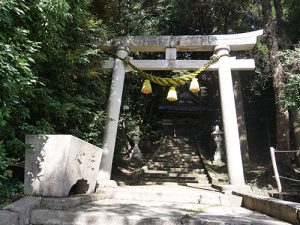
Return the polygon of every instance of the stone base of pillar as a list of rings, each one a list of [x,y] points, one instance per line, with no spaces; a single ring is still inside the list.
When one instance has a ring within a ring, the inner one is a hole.
[[[116,181],[112,180],[100,180],[102,181],[97,181],[96,189],[96,193],[99,189],[100,190],[103,188],[115,188],[119,186],[117,185]]]
[[[222,160],[221,152],[219,151],[217,151],[216,153],[215,151],[213,163],[214,164],[218,165],[223,163]]]
[[[141,161],[142,159],[142,154],[139,148],[135,146],[132,151],[129,157],[130,157],[131,160],[136,160]]]

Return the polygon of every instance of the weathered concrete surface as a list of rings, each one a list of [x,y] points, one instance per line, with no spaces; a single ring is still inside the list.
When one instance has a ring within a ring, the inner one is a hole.
[[[30,149],[26,150],[25,159],[25,183],[24,188],[25,194],[29,194],[47,196],[68,196],[71,187],[79,180],[81,181],[81,192],[90,193],[94,192],[98,170],[100,163],[103,150],[71,135],[28,135],[26,138],[26,144],[32,145],[34,149]]]
[[[260,195],[248,193],[238,192],[232,192],[235,194],[239,196],[243,197],[243,207],[263,213],[283,220],[289,222],[293,224],[300,224],[300,204],[292,202],[286,201]]]
[[[40,207],[41,199],[42,198],[38,197],[28,196],[29,197],[25,197],[17,201],[12,203],[4,208],[6,210],[17,213],[19,218],[19,225],[26,225],[30,223],[30,215],[32,210]]]
[[[33,210],[31,223],[34,224],[52,225],[62,224],[67,225],[98,225],[102,224],[117,225],[176,225],[184,224],[186,225],[207,224],[234,224],[238,225],[243,224],[255,225],[260,224],[274,224],[280,225],[289,224],[240,207],[225,207],[209,205],[199,204],[169,203],[149,201],[143,201],[139,200],[133,201],[111,199],[107,199],[91,203],[68,210],[64,211],[60,210]]]
[[[218,45],[229,45],[233,51],[250,50],[256,45],[257,39],[261,37],[263,33],[263,30],[258,30],[250,32],[237,34],[217,35],[201,35],[179,36],[141,36],[125,37],[121,37],[108,41],[104,41],[96,43],[95,44],[97,47],[105,51],[112,50],[117,46],[121,45],[128,46],[131,51],[150,52],[164,52],[166,48],[175,48],[179,51],[213,51],[214,47]]]
[[[88,202],[98,201],[107,197],[106,195],[102,194],[93,194],[91,195],[84,195],[68,197],[59,198],[47,197],[43,197],[41,200],[41,207],[42,209],[61,210],[68,209],[76,207],[80,205],[90,203]]]
[[[115,188],[104,188],[100,190],[104,193],[107,197],[120,200],[146,201],[167,202],[179,203],[200,204],[214,205],[225,206],[235,206],[239,207],[242,203],[242,198],[238,196],[223,194],[215,191],[194,187],[177,186],[173,185],[172,186],[150,185],[145,186],[127,186]]]
[[[6,210],[0,210],[0,225],[19,225],[18,220],[19,216],[18,213],[13,212]]]

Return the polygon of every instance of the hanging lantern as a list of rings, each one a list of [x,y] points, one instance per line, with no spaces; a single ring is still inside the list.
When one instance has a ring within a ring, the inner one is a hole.
[[[177,95],[175,87],[173,86],[174,87],[170,87],[167,97],[167,100],[170,101],[177,101]]]
[[[141,91],[143,94],[148,94],[152,93],[152,89],[150,81],[147,79],[146,79],[143,84]]]
[[[200,91],[199,82],[198,84],[198,79],[197,78],[193,78],[190,84],[189,90],[194,93],[196,93]]]

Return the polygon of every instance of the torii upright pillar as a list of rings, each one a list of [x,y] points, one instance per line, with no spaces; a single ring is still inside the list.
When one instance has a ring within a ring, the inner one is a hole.
[[[120,110],[123,90],[125,75],[126,69],[125,71],[125,66],[122,60],[116,58],[114,62],[112,80],[109,99],[107,111],[107,121],[104,133],[103,142],[103,153],[98,175],[97,180],[97,184],[106,183],[110,180],[111,176],[111,172],[114,153],[115,144],[118,126]],[[129,49],[123,46],[118,46],[116,53],[117,57],[122,58],[128,57]]]
[[[229,54],[230,50],[230,46],[223,45],[225,46],[216,46],[214,50],[218,56],[222,56],[219,60],[219,68],[218,66],[219,79],[220,95],[222,107],[222,115],[224,131],[225,139],[226,152],[227,164],[229,179],[231,185],[245,185],[244,177],[242,161],[240,145],[238,128],[234,95],[233,88],[231,71]]]

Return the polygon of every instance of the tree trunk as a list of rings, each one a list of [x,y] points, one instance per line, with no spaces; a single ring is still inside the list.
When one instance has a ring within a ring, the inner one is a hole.
[[[244,110],[243,99],[242,93],[240,76],[239,72],[235,71],[233,73],[232,71],[233,86],[234,90],[235,102],[237,116],[237,120],[238,124],[239,134],[243,163],[245,164],[250,162],[247,135]]]
[[[263,0],[262,4],[263,16],[264,21],[267,41],[269,52],[269,59],[271,67],[271,71],[273,79],[273,83],[275,98],[277,102],[282,94],[283,84],[283,69],[281,64],[279,60],[276,55],[279,50],[279,41],[280,39],[278,29],[278,23],[275,22],[282,19],[280,18],[275,19],[272,14],[272,7],[271,0]],[[276,105],[276,127],[277,144],[276,149],[283,150],[288,150],[290,147],[289,124],[289,112],[278,103]],[[279,153],[277,156],[281,168],[290,167],[290,155],[283,153]],[[275,10],[281,10],[281,5],[280,1],[274,0]],[[282,15],[281,12],[277,11],[276,14],[277,17]]]
[[[300,150],[300,111],[298,108],[297,110],[293,110],[291,113],[292,117],[293,124],[292,122],[293,127],[294,139],[294,145],[295,149]]]
[[[293,129],[294,141],[294,149],[299,150],[300,150],[300,110],[298,109],[291,111],[291,117]],[[300,154],[298,151],[296,154],[296,159],[297,167],[300,167]]]

